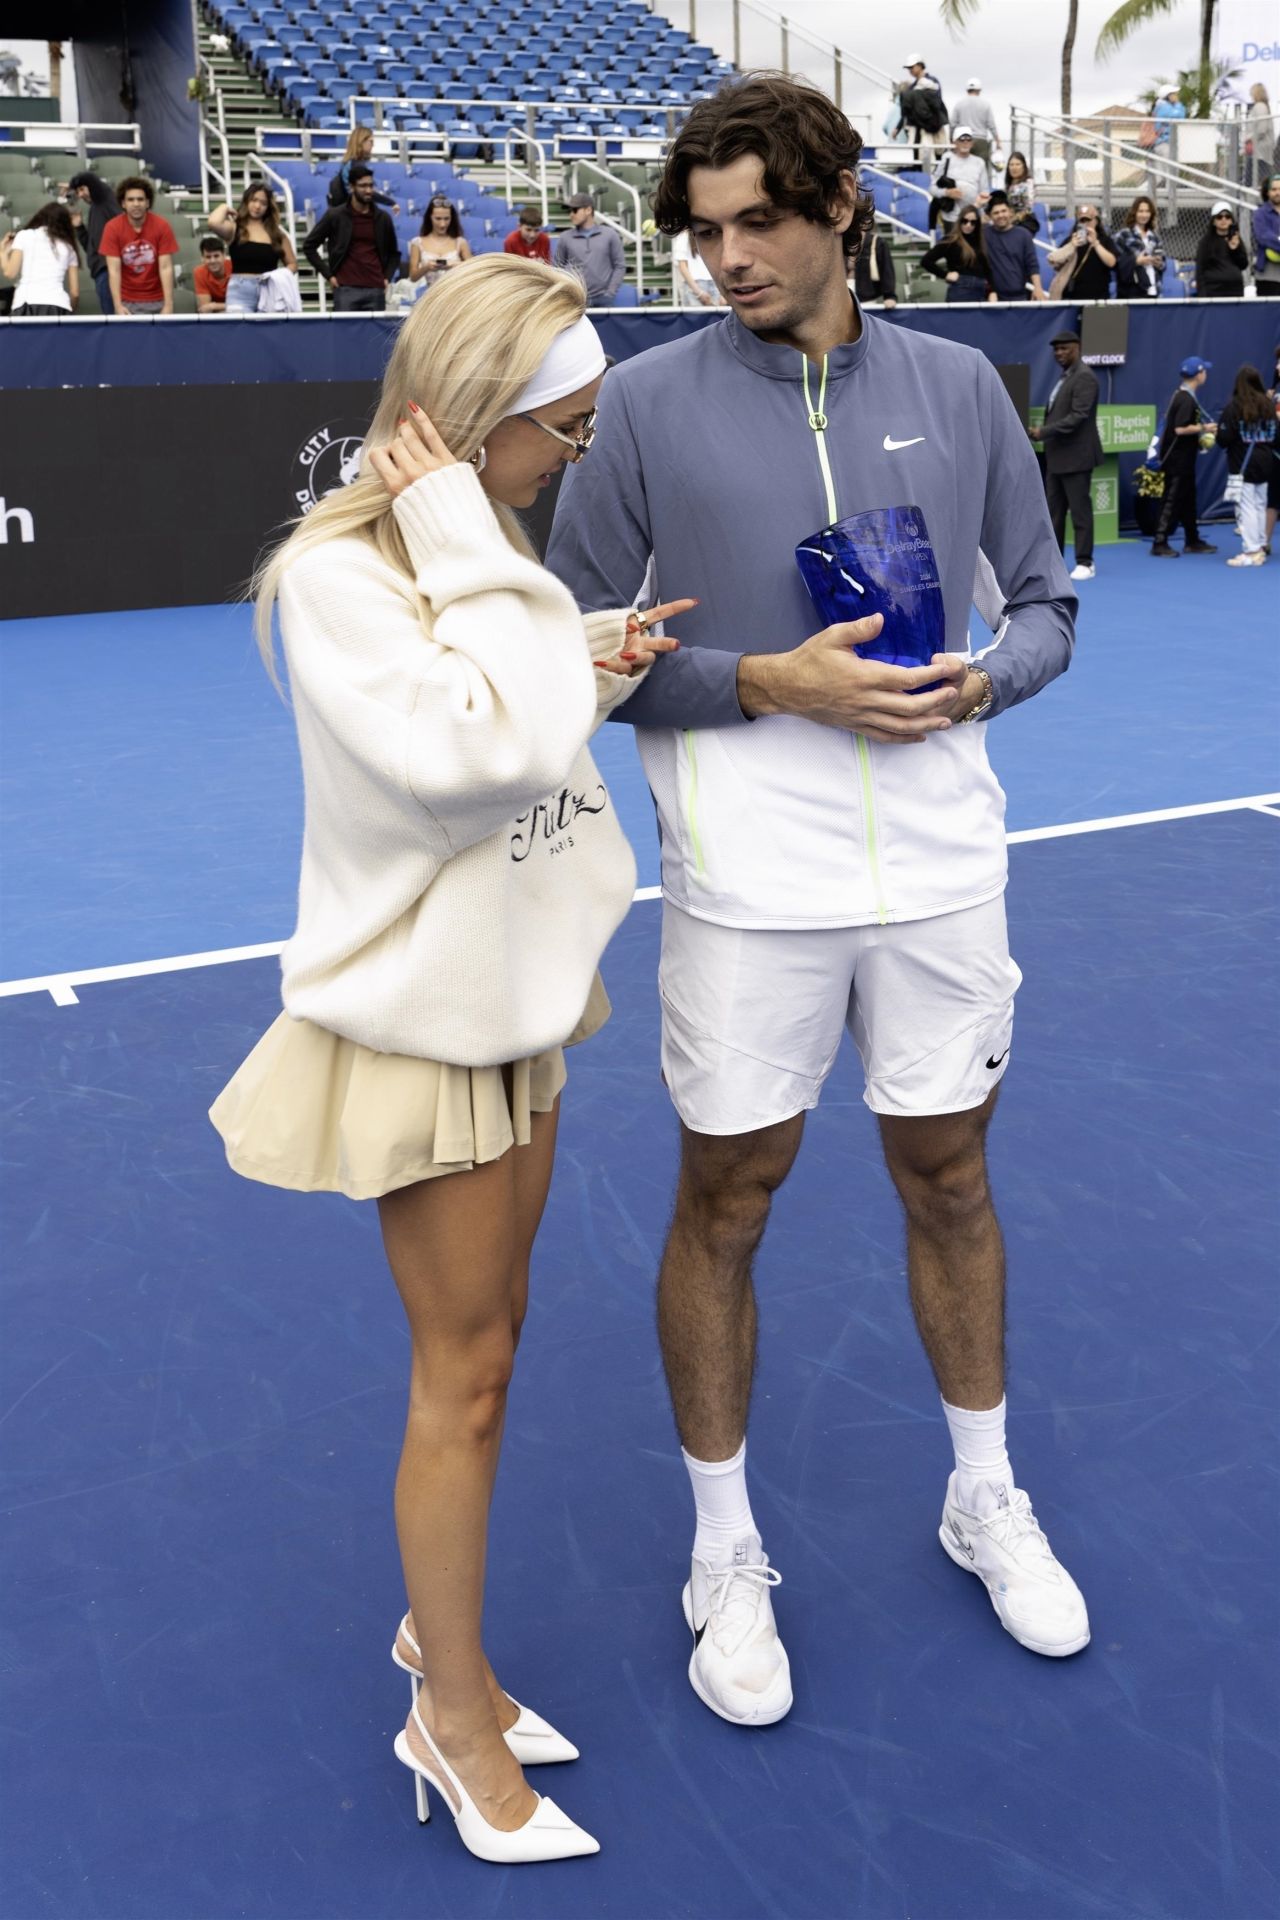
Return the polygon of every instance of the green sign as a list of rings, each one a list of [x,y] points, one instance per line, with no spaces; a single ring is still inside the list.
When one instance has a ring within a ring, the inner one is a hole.
[[[1098,432],[1104,454],[1145,451],[1155,431],[1157,409],[1153,406],[1102,404],[1097,409]],[[1046,409],[1030,408],[1029,423],[1037,426],[1043,423]]]

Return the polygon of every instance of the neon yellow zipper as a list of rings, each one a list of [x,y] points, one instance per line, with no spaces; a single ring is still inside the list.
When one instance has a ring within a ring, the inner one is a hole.
[[[694,874],[697,879],[705,881],[705,868],[697,821],[698,785],[695,731],[686,729],[684,735],[689,765],[689,778],[686,800],[686,811],[694,859]]]
[[[854,739],[861,780],[864,810],[864,840],[873,887],[878,921],[882,925],[888,922],[888,910],[884,901],[877,832],[874,785],[868,743],[861,734],[855,734]],[[836,495],[825,438],[827,423],[825,401],[828,373],[828,356],[824,355],[817,409],[813,405],[810,389],[808,356],[802,356],[804,392],[809,424],[815,436],[826,495],[829,523],[834,524],[839,517]]]

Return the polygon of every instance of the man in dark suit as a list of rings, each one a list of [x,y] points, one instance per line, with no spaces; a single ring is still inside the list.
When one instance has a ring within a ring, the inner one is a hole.
[[[1075,580],[1094,579],[1091,474],[1103,457],[1097,425],[1099,385],[1094,372],[1080,360],[1080,337],[1070,330],[1055,334],[1050,345],[1062,374],[1050,397],[1043,425],[1028,429],[1032,439],[1043,443],[1045,455],[1045,484],[1051,520],[1060,551],[1065,547],[1065,519],[1069,510],[1074,526],[1075,564],[1070,577]]]

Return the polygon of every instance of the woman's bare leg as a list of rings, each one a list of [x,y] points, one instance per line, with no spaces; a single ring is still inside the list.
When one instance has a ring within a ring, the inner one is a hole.
[[[378,1205],[387,1255],[409,1319],[413,1350],[409,1413],[396,1490],[396,1518],[414,1631],[425,1665],[422,1709],[435,1739],[491,1824],[508,1829],[524,1824],[536,1801],[500,1735],[517,1717],[482,1653],[481,1629],[488,1513],[499,1454],[508,1383],[527,1304],[530,1255],[549,1189],[558,1114],[558,1109],[532,1118],[530,1143],[468,1173],[441,1177],[383,1197]]]
[[[559,1099],[549,1113],[531,1115],[531,1137],[528,1146],[514,1148],[508,1157],[514,1159],[515,1211],[515,1250],[512,1267],[511,1304],[511,1326],[513,1350],[518,1344],[527,1308],[531,1254],[546,1203],[553,1166],[559,1110]],[[484,1667],[487,1683],[500,1728],[505,1732],[518,1719],[518,1709],[502,1689],[486,1658]],[[498,1453],[496,1447],[493,1456],[493,1472],[496,1476]],[[410,1632],[418,1639],[411,1611]]]
[[[537,1801],[504,1742],[491,1698],[481,1639],[488,1511],[514,1354],[512,1327],[512,1281],[517,1243],[515,1149],[496,1162],[401,1189],[378,1201],[387,1256],[408,1317],[412,1346],[409,1410],[395,1493],[396,1521],[406,1584],[425,1667],[422,1710],[433,1737],[490,1824],[510,1831],[526,1822]]]

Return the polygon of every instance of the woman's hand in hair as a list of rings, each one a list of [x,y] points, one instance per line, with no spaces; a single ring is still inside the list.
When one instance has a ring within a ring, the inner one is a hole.
[[[648,630],[653,626],[686,612],[698,604],[697,599],[681,599],[630,616],[627,622],[625,647],[618,655],[596,661],[597,668],[626,677],[635,677],[652,665],[658,654],[677,650],[680,643],[676,638],[655,636]]]
[[[388,446],[370,451],[368,462],[393,500],[421,477],[457,463],[428,416],[411,401],[410,414],[400,422],[396,437]]]

